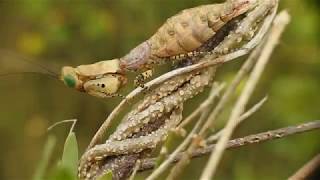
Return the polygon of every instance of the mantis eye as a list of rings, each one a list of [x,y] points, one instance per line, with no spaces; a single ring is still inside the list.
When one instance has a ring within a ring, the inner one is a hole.
[[[63,80],[67,86],[71,88],[75,88],[76,86],[76,79],[71,75],[67,75],[63,77]]]
[[[74,68],[67,66],[66,66],[62,68],[61,76],[61,80],[63,81],[65,85],[71,88],[79,88],[81,83],[81,81],[79,80],[77,75],[74,69]]]

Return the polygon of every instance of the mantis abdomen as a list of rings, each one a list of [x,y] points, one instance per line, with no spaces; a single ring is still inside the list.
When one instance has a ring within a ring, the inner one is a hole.
[[[208,44],[210,39],[214,38],[221,29],[232,20],[254,7],[254,4],[250,4],[249,1],[242,0],[238,0],[232,3],[228,1],[222,4],[205,5],[185,10],[170,18],[166,21],[151,38],[142,43],[132,50],[125,57],[121,58],[121,64],[123,68],[130,70],[137,70],[147,68],[149,68],[151,64],[157,64],[164,60],[168,59],[168,58],[173,60],[180,55],[191,56],[197,55],[203,52],[198,51],[200,47]]]

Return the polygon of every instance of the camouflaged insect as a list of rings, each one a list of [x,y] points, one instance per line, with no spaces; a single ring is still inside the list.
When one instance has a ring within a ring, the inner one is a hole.
[[[255,30],[259,28],[259,23],[264,17],[275,5],[277,0],[229,0],[221,4],[206,5],[184,10],[166,21],[152,37],[139,45],[122,58],[103,61],[92,64],[79,66],[75,68],[68,66],[62,68],[61,79],[67,86],[100,98],[117,96],[120,88],[127,84],[126,72],[130,71],[143,71],[154,67],[154,64],[177,61],[183,66],[195,63],[192,57],[201,57],[208,53],[223,54],[229,53],[242,44],[246,40],[251,38],[254,34]],[[238,23],[250,15],[253,15],[249,28],[242,28],[247,32],[244,36],[236,39],[230,38],[229,41],[230,46],[219,46],[224,39],[229,36],[231,31],[238,27]],[[142,86],[145,78],[153,74],[149,71],[139,76],[135,82]],[[259,13],[254,12],[259,8]]]

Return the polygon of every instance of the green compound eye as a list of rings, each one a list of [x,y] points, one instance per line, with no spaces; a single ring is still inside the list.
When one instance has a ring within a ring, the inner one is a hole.
[[[76,84],[76,79],[71,75],[65,75],[63,79],[66,85],[71,88],[75,88]]]

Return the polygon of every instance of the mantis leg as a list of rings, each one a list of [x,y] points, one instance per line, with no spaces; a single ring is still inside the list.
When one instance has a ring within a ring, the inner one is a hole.
[[[144,85],[145,81],[153,75],[153,71],[154,70],[150,69],[146,71],[145,71],[137,76],[136,77],[134,81],[134,84],[137,88],[138,87],[144,88]]]

